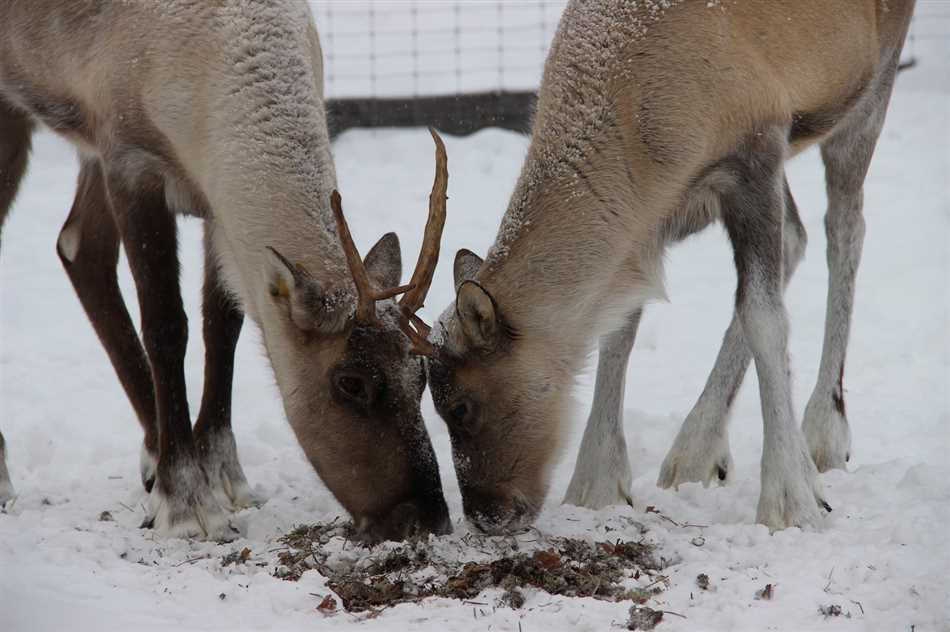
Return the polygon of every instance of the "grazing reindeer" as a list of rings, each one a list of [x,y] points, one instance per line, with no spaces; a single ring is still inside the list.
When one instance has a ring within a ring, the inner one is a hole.
[[[250,498],[235,453],[229,420],[231,367],[243,309],[261,328],[290,424],[312,465],[367,538],[401,538],[416,530],[444,532],[450,529],[435,458],[418,406],[426,378],[421,361],[409,355],[416,345],[401,332],[425,299],[436,261],[445,212],[446,158],[441,140],[435,135],[437,168],[423,250],[411,283],[398,288],[402,261],[396,235],[385,235],[361,261],[349,236],[336,187],[322,98],[322,62],[318,38],[306,3],[293,2],[68,2],[5,2],[0,13],[0,219],[6,215],[26,166],[32,130],[42,122],[79,145],[82,162],[78,196],[58,241],[58,252],[146,431],[144,479],[149,480],[149,459],[156,459],[147,521],[164,535],[228,537],[227,519],[217,495],[239,505]],[[209,365],[201,414],[192,432],[182,370],[188,327],[179,292],[175,212],[204,218],[206,239],[205,332]],[[142,311],[142,344],[138,340],[114,279],[119,238],[127,254]],[[12,494],[6,469],[1,467],[0,492]],[[392,297],[409,290],[398,305]]]
[[[665,247],[720,219],[732,242],[738,274],[736,313],[704,395],[691,413],[664,464],[660,485],[725,478],[731,465],[726,429],[728,409],[751,356],[758,374],[765,431],[757,520],[773,528],[820,525],[826,505],[815,470],[842,466],[848,457],[849,431],[844,412],[841,377],[863,229],[862,184],[883,121],[913,4],[911,0],[791,1],[762,3],[599,0],[572,1],[565,11],[546,64],[529,152],[496,240],[484,262],[465,250],[458,254],[455,267],[456,301],[441,319],[428,375],[437,409],[448,425],[466,514],[478,527],[491,531],[516,529],[534,518],[546,495],[551,464],[562,438],[569,388],[595,337],[602,335],[595,400],[566,502],[594,507],[629,501],[630,472],[621,422],[625,367],[645,301],[662,294],[662,258]],[[783,288],[802,254],[806,237],[784,177],[783,162],[814,143],[820,143],[827,174],[830,283],[826,337],[819,383],[806,412],[803,436],[796,425],[791,398]]]

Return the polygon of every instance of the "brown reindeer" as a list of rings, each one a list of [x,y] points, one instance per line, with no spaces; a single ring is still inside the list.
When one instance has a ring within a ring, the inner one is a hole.
[[[224,505],[240,506],[253,501],[239,464],[230,427],[230,393],[234,348],[245,312],[260,326],[291,426],[315,469],[367,538],[400,538],[418,530],[444,532],[450,529],[436,462],[418,405],[426,379],[412,341],[401,332],[422,302],[432,279],[445,212],[446,157],[441,141],[435,133],[437,172],[424,247],[410,285],[399,287],[401,257],[397,236],[387,233],[362,261],[349,236],[335,182],[322,98],[322,62],[317,34],[306,3],[241,1],[69,2],[4,2],[0,14],[0,219],[7,214],[26,166],[32,131],[42,122],[80,147],[81,165],[77,196],[56,248],[144,428],[143,483],[151,486],[147,522],[162,534],[218,538],[230,535]],[[204,218],[206,259],[204,306],[207,361],[204,395],[196,427],[191,428],[182,367],[188,331],[178,283],[176,212]],[[132,270],[142,314],[141,343],[118,291],[115,273],[120,238]],[[0,494],[13,495],[4,464],[0,438]],[[409,290],[398,305],[392,297]]]
[[[621,421],[624,372],[643,306],[650,298],[662,295],[662,264],[665,248],[719,219],[733,244],[738,278],[735,315],[704,393],[688,417],[660,472],[661,486],[727,478],[731,463],[727,432],[728,411],[751,357],[756,361],[765,430],[757,520],[773,528],[820,525],[827,506],[816,471],[845,466],[850,444],[841,380],[862,237],[862,185],[884,117],[913,5],[912,0],[782,1],[573,0],[566,8],[546,64],[530,148],[497,238],[484,262],[465,250],[456,258],[457,299],[440,320],[428,373],[436,407],[449,427],[466,516],[486,531],[516,530],[535,517],[548,491],[550,468],[563,436],[568,392],[594,341],[601,336],[595,399],[566,501],[591,507],[630,501],[630,471]],[[830,277],[827,325],[820,377],[800,432],[792,408],[783,288],[802,255],[806,237],[783,173],[786,159],[819,143],[826,170],[829,205],[826,220]]]

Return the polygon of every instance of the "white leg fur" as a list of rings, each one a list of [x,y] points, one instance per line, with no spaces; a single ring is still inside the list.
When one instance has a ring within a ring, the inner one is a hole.
[[[641,315],[641,311],[635,311],[622,328],[601,338],[593,406],[585,430],[573,475],[563,502],[569,504],[596,509],[618,504],[632,504],[630,491],[632,478],[623,427],[623,406],[626,369]]]
[[[859,112],[854,121],[822,146],[822,155],[825,165],[829,207],[825,218],[829,280],[824,339],[818,381],[806,409],[802,427],[812,456],[820,472],[835,468],[845,469],[851,450],[851,433],[845,410],[843,382],[845,357],[849,338],[851,317],[853,310],[856,274],[860,261],[865,231],[863,212],[863,182],[884,118],[887,101],[867,104],[872,112]]]
[[[751,353],[744,337],[738,314],[734,313],[715,363],[700,398],[687,417],[662,464],[657,484],[661,488],[677,487],[682,483],[699,482],[706,486],[713,482],[724,484],[732,479],[734,471],[728,435],[731,408],[751,359]],[[807,241],[806,233],[798,217],[798,213],[787,182],[785,182],[786,210],[783,234],[783,284],[787,285],[803,255]]]
[[[204,437],[200,437],[202,466],[207,474],[212,491],[221,505],[234,511],[263,504],[263,500],[254,494],[249,486],[238,457],[235,440],[231,428],[217,428]]]
[[[792,407],[787,349],[788,321],[780,296],[770,297],[757,282],[751,281],[746,288],[749,295],[740,307],[740,316],[746,338],[753,353],[759,382],[764,428],[764,443],[761,470],[761,491],[757,512],[757,521],[774,530],[792,526],[818,528],[824,521],[819,507],[830,508],[822,497],[817,477],[817,469],[808,453],[806,443],[796,424]]]
[[[861,255],[865,226],[862,214],[862,196],[829,191],[829,210],[825,220],[828,240],[827,256],[829,271],[829,281],[824,341],[817,385],[807,405],[802,427],[811,454],[819,470],[844,469],[850,457],[851,435],[845,412],[843,385],[844,365],[848,341],[855,286],[855,278]]]
[[[158,476],[149,496],[147,509],[148,513],[142,527],[151,527],[162,537],[193,538],[221,541],[234,540],[235,534],[228,521],[227,515],[210,489],[205,473],[193,459],[182,456],[181,462],[164,476]]]
[[[699,482],[706,486],[714,481],[724,483],[731,479],[734,471],[728,436],[729,410],[734,396],[740,386],[751,356],[743,338],[738,316],[734,315],[725,335],[722,347],[701,396],[685,420],[662,464],[657,484],[661,488],[677,487],[682,483]]]

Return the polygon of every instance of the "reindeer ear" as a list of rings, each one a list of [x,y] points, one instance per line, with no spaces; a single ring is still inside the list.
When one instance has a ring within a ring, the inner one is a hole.
[[[268,247],[266,269],[270,295],[275,304],[284,312],[289,320],[300,329],[304,331],[314,330],[330,321],[323,312],[326,308],[323,293],[317,283],[303,266],[292,264],[274,248]]]
[[[390,232],[381,237],[364,258],[364,264],[371,281],[377,290],[384,290],[398,286],[402,275],[402,266],[400,245],[396,233]]]
[[[483,259],[469,250],[465,249],[460,249],[456,255],[454,263],[454,281],[456,290],[466,281],[473,280],[483,263]]]
[[[497,346],[500,328],[493,298],[482,286],[472,280],[462,281],[458,289],[456,303],[456,310],[464,333],[468,341],[472,346],[488,350],[492,350]]]

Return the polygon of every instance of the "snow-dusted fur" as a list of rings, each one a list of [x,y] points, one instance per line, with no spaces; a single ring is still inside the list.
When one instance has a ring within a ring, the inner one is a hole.
[[[577,0],[567,6],[547,60],[529,152],[496,239],[483,265],[458,287],[455,309],[446,312],[441,326],[446,352],[430,373],[436,406],[453,431],[453,443],[467,514],[497,515],[502,527],[522,525],[541,505],[564,425],[566,395],[595,338],[618,330],[651,298],[662,297],[662,255],[667,246],[720,219],[730,234],[739,273],[735,320],[707,390],[671,452],[660,483],[727,478],[731,463],[726,427],[728,408],[750,357],[756,360],[766,432],[758,520],[772,528],[819,525],[826,504],[818,487],[817,472],[793,412],[787,355],[788,325],[781,293],[805,242],[789,218],[793,204],[784,181],[783,162],[810,145],[855,146],[854,163],[827,160],[829,189],[847,188],[849,205],[831,205],[830,218],[855,205],[876,133],[854,144],[857,119],[883,117],[913,3],[869,0],[842,5],[817,2],[778,2],[765,5],[665,0]],[[607,501],[627,501],[628,465],[617,462],[625,452],[617,420],[623,376],[598,374],[597,395],[567,499],[597,508]],[[815,408],[812,453],[831,450],[821,466],[842,462],[844,425]],[[835,299],[828,310],[835,332],[825,345],[830,366],[837,368],[844,351],[851,300]],[[853,290],[854,247],[845,256],[834,254],[832,292]],[[632,334],[606,341],[606,353],[619,353],[632,343]],[[626,361],[601,361],[599,372],[624,372]],[[841,242],[858,235],[842,232]]]

